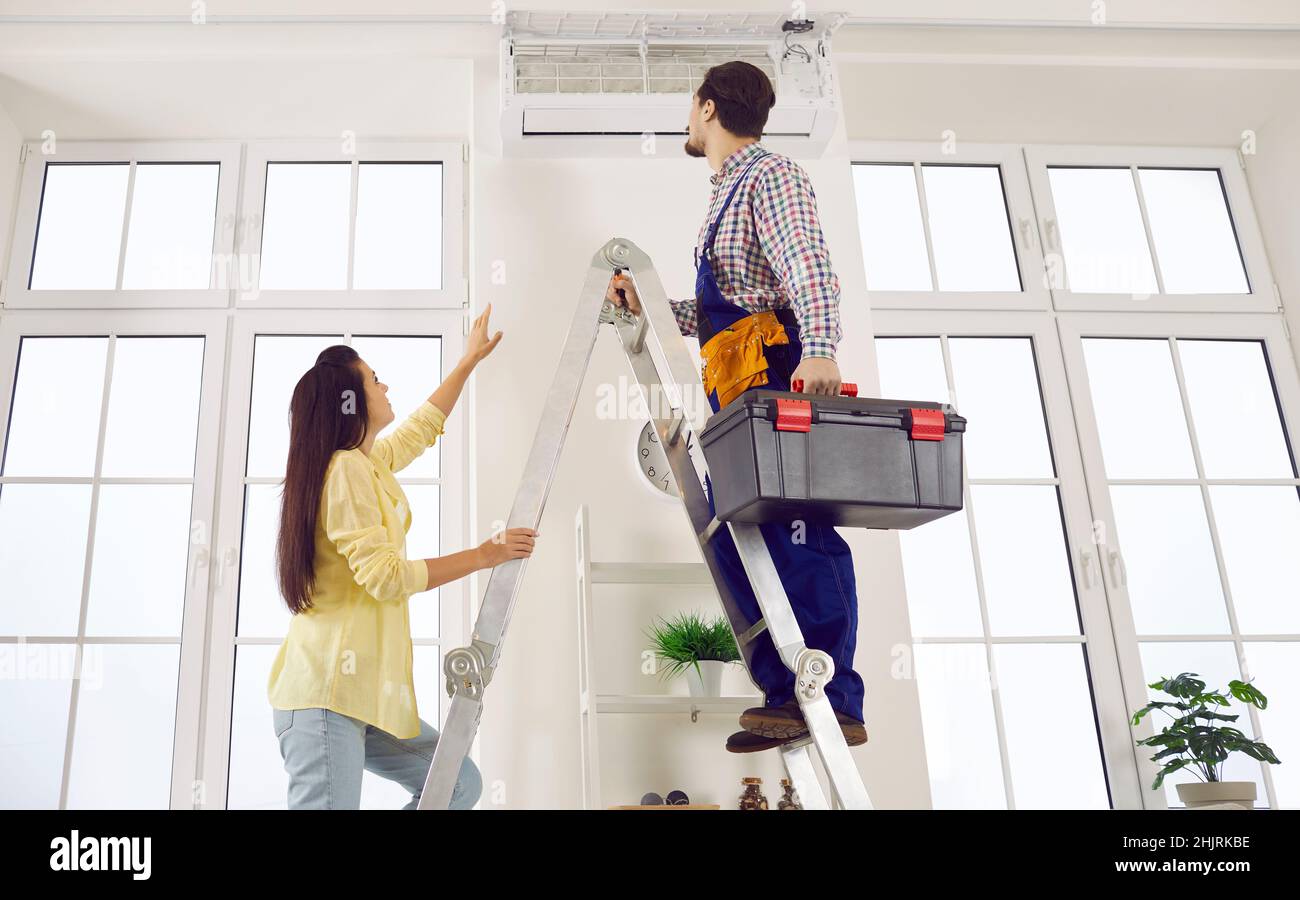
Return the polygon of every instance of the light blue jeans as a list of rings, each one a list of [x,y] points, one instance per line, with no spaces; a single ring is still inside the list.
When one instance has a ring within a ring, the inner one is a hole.
[[[288,809],[360,809],[363,769],[398,783],[413,794],[405,809],[416,809],[440,733],[421,719],[419,736],[402,740],[366,722],[323,708],[287,710],[272,708],[274,729],[289,778]],[[471,809],[480,797],[482,784],[480,772],[468,757],[464,760],[449,808]]]

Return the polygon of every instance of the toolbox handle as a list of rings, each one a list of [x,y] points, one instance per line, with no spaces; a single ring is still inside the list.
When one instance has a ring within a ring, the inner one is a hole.
[[[856,383],[843,382],[840,387],[840,394],[844,396],[856,397],[858,393],[858,389]],[[803,379],[796,379],[792,381],[791,390],[794,392],[803,393]]]

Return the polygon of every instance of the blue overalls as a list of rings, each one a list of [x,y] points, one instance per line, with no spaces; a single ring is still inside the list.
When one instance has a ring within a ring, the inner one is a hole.
[[[773,522],[759,525],[808,647],[825,651],[834,659],[834,676],[825,689],[832,708],[862,722],[864,683],[853,667],[857,625],[857,609],[853,561],[849,547],[832,526],[808,523],[800,534],[791,523]],[[697,319],[702,348],[710,337],[750,315],[748,311],[725,300],[717,284],[710,259],[718,226],[753,164],[768,154],[760,154],[743,170],[706,235],[703,251],[697,256],[696,289]],[[784,665],[769,634],[765,631],[753,641],[750,657],[751,674],[764,690],[769,708],[793,700],[794,674]],[[751,624],[763,617],[729,529],[721,528],[713,539],[719,565],[739,608]],[[790,379],[802,356],[797,322],[789,309],[776,310],[790,343],[764,346],[768,380],[765,390],[790,390]],[[711,483],[706,476],[706,488],[711,513],[715,512]],[[720,408],[716,389],[708,395],[714,413]]]

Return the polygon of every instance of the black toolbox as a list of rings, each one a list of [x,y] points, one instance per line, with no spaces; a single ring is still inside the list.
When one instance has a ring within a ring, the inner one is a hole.
[[[963,508],[962,436],[967,422],[947,404],[856,397],[856,386],[846,383],[841,397],[759,389],[748,390],[710,418],[700,436],[710,476],[718,520],[751,523],[804,521],[875,529],[910,529]]]

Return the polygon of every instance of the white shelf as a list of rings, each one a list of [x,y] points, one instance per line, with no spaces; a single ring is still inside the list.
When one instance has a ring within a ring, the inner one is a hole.
[[[737,714],[750,707],[763,705],[764,698],[760,696],[726,696],[710,698],[670,695],[618,695],[602,694],[596,696],[595,713],[647,714],[718,713]],[[589,709],[589,703],[585,697],[582,707],[584,712]]]
[[[675,584],[713,586],[713,582],[705,563],[677,563],[591,562],[590,567],[592,584]]]

